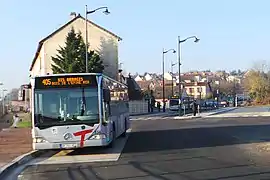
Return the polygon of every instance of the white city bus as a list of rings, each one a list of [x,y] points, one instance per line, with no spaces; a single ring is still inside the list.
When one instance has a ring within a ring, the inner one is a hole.
[[[31,79],[32,97],[32,127],[33,149],[39,150],[42,149],[69,149],[96,146],[111,146],[118,136],[125,136],[130,125],[129,120],[128,93],[127,85],[119,82],[99,73],[86,73],[84,74],[61,74],[41,76],[35,77]]]
[[[169,98],[169,107],[170,111],[178,111],[179,109],[179,96],[173,96]],[[191,105],[194,100],[195,99],[190,97],[186,97],[182,99],[182,110],[185,110],[183,109],[187,110],[191,108]]]

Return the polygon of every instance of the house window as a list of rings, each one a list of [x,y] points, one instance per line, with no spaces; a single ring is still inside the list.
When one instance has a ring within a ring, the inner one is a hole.
[[[194,89],[193,88],[189,88],[189,93],[193,93],[194,91]]]

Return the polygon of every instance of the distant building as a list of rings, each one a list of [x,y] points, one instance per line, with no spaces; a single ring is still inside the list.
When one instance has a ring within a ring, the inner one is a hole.
[[[21,85],[18,91],[18,97],[17,99],[19,100],[14,100],[12,101],[13,105],[14,103],[16,104],[20,104],[20,108],[24,109],[22,110],[28,110],[26,109],[30,108],[30,98],[31,100],[30,96],[31,91],[28,87],[28,84],[25,84]]]
[[[227,77],[227,81],[232,82],[239,83],[240,84],[241,82],[241,78],[237,76],[236,76],[231,75]]]
[[[211,94],[212,94],[210,83],[204,82],[193,82],[189,83],[185,83],[185,89],[189,97],[190,96],[191,96],[195,98],[203,98],[201,99],[205,98]]]
[[[134,80],[137,82],[145,80],[144,79],[144,77],[139,75],[135,76]]]

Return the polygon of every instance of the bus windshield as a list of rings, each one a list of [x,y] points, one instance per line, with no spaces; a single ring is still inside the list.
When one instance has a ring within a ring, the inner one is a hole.
[[[170,99],[169,101],[169,105],[172,106],[178,105],[179,104],[179,100],[177,99]]]
[[[34,95],[35,93],[35,105],[34,113],[35,117],[34,121],[36,127],[45,128],[52,127],[50,126],[65,125],[84,124],[91,125],[99,123],[98,98],[98,93],[97,88],[67,88],[55,89],[35,90]]]

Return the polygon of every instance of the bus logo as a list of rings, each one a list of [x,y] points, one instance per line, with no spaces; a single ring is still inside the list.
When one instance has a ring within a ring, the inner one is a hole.
[[[85,130],[74,133],[72,134],[75,136],[81,136],[80,145],[80,147],[83,147],[84,145],[85,135],[90,133],[94,130],[92,129],[88,129],[90,130]]]
[[[71,139],[72,138],[72,134],[68,133],[67,132],[64,136],[64,139],[67,140]]]

